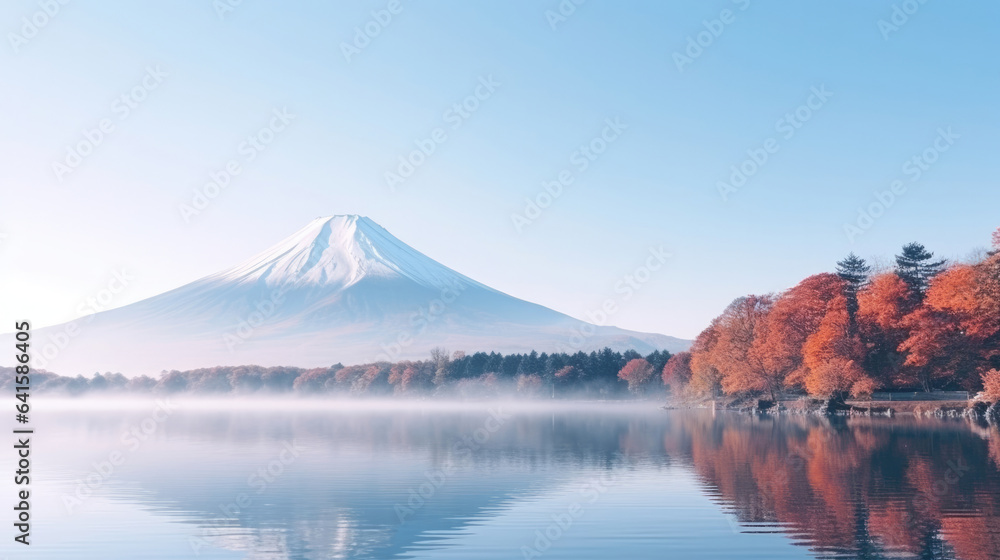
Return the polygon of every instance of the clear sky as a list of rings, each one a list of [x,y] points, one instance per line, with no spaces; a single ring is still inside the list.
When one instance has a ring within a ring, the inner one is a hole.
[[[680,2],[546,1],[243,1],[223,13],[223,0],[179,0],[170,2],[9,0],[0,9],[0,320],[32,319],[38,327],[71,319],[90,309],[87,299],[104,295],[102,307],[125,305],[243,261],[322,215],[356,213],[369,216],[417,250],[492,287],[578,317],[597,307],[660,246],[672,254],[609,322],[625,328],[693,338],[734,296],[782,290],[809,274],[828,270],[849,251],[885,259],[906,242],[919,240],[941,256],[959,258],[984,245],[1000,222],[998,88],[1000,84],[1000,4],[992,1],[901,1],[779,2],[717,0]],[[850,239],[843,229],[897,180],[900,194]],[[386,180],[418,143],[432,150],[403,182]],[[219,194],[204,185],[233,159],[240,170]],[[548,204],[536,217],[516,228],[511,214],[525,214],[526,198]],[[180,207],[196,203],[195,191],[213,194],[205,208],[185,216]],[[549,205],[542,185],[561,176],[566,184]],[[743,185],[733,187],[733,165],[752,171]]]

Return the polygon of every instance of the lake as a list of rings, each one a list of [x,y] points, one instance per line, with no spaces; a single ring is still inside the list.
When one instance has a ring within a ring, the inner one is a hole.
[[[11,542],[10,509],[0,557],[32,559],[201,559],[308,560],[336,558],[399,559],[526,559],[932,558],[974,560],[1000,558],[1000,435],[996,429],[957,421],[870,418],[760,417],[703,410],[662,411],[653,403],[476,403],[297,401],[237,403],[110,403],[95,401],[36,402],[32,448],[32,546]],[[9,504],[16,493],[10,476],[1,484]],[[2,456],[5,470],[14,471],[11,449]]]

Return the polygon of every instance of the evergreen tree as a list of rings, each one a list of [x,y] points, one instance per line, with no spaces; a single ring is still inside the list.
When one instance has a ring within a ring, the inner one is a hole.
[[[491,351],[484,367],[484,373],[495,373],[502,376],[503,370],[503,359],[502,355]]]
[[[516,372],[516,376],[523,376],[532,373],[530,368],[531,368],[529,356],[524,356],[520,361],[517,368]]]
[[[944,270],[945,260],[932,261],[934,254],[930,252],[921,244],[914,242],[904,246],[901,254],[896,256],[896,273],[912,290],[920,299],[924,295],[931,279]]]
[[[859,257],[852,252],[844,260],[837,262],[836,275],[847,282],[850,287],[856,292],[867,284],[871,268],[864,259]]]
[[[671,352],[664,350],[662,351],[656,350],[644,358],[653,366],[655,372],[662,372],[664,366],[671,356]]]
[[[525,356],[525,361],[524,366],[527,373],[532,374],[537,374],[541,372],[543,365],[536,350],[532,350],[529,354]]]
[[[508,354],[503,357],[503,376],[510,378],[513,378],[517,373],[522,357],[520,354]]]
[[[552,379],[557,371],[566,365],[566,355],[561,353],[553,353],[547,357],[544,365],[543,376],[546,379]]]
[[[851,252],[845,259],[837,263],[836,274],[846,282],[845,294],[849,316],[852,327],[855,325],[856,315],[858,308],[857,294],[868,282],[870,272],[871,268],[865,260]]]
[[[634,359],[638,359],[642,358],[642,355],[634,349],[628,349],[622,354],[622,358],[626,363]]]

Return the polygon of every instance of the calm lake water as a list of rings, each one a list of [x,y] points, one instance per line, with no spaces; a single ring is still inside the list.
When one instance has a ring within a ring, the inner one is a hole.
[[[482,403],[439,407],[429,403],[354,405],[288,401],[267,406],[182,405],[166,413],[145,402],[110,411],[106,403],[75,402],[74,409],[38,402],[34,412],[31,548],[13,544],[9,508],[0,559],[201,559],[307,560],[335,558],[402,559],[523,559],[929,558],[975,560],[1000,557],[1000,432],[959,422],[874,419],[766,418],[705,411],[663,411],[648,403],[545,404],[535,407]],[[11,477],[4,474],[2,488],[8,504],[15,497]],[[5,471],[13,472],[10,448],[1,458]]]

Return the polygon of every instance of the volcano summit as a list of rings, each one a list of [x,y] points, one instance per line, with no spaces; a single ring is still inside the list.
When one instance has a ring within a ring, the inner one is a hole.
[[[685,349],[689,342],[668,336],[627,331],[615,327],[591,325],[545,307],[515,298],[468,278],[413,249],[364,216],[350,215],[318,218],[288,238],[239,265],[165,293],[116,309],[103,311],[66,324],[40,329],[35,335],[35,366],[66,374],[118,371],[130,375],[155,373],[162,370],[245,364],[317,367],[339,362],[352,363],[422,358],[435,346],[470,352],[589,351],[607,346],[617,350],[632,348],[644,354],[660,348],[674,352]]]

